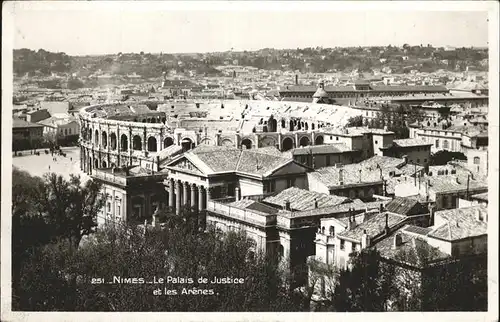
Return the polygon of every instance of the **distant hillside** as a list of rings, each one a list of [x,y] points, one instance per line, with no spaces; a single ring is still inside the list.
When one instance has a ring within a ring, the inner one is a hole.
[[[460,48],[448,50],[427,45],[394,47],[390,46],[366,47],[331,48],[276,49],[268,48],[255,51],[183,54],[120,53],[111,55],[91,56],[69,56],[64,53],[52,53],[41,49],[37,51],[26,49],[14,50],[14,72],[20,77],[27,73],[31,75],[49,75],[53,73],[77,73],[79,77],[86,77],[97,72],[115,75],[137,74],[144,78],[160,77],[163,71],[175,71],[179,73],[195,73],[199,75],[216,76],[221,74],[214,66],[227,65],[236,65],[251,66],[261,69],[294,71],[320,73],[335,71],[348,71],[357,70],[361,72],[389,69],[394,73],[404,73],[414,69],[427,72],[431,72],[439,69],[461,71],[466,69],[488,71],[488,49],[480,48]]]

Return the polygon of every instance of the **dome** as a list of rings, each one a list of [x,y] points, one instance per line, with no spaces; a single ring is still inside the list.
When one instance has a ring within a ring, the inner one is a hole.
[[[322,88],[318,88],[316,92],[314,93],[313,98],[328,98],[329,96],[327,92]]]

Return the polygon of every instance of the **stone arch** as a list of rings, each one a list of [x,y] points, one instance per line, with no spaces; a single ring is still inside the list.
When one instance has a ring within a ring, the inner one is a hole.
[[[110,142],[111,146],[109,147],[113,150],[116,150],[117,148],[117,138],[115,133],[113,131],[110,136]]]
[[[107,148],[107,135],[106,131],[102,131],[101,136],[101,143],[103,148]]]
[[[221,140],[221,141],[220,145],[223,146],[232,147],[234,146],[233,142],[229,139],[226,138],[226,139]]]
[[[270,118],[268,125],[270,133],[271,132],[277,132],[277,120],[272,116],[271,115],[271,120]]]
[[[120,150],[123,151],[128,151],[128,138],[126,134],[122,134],[120,140]]]
[[[299,144],[301,147],[310,145],[310,139],[306,136],[304,136],[300,138]]]
[[[96,146],[99,144],[99,133],[97,129],[95,131],[94,140],[95,140],[94,142]]]
[[[133,143],[133,150],[142,150],[142,140],[140,136],[138,135],[134,135],[133,138],[132,145]]]
[[[317,136],[315,139],[315,145],[322,145],[324,142],[324,137],[322,136]]]
[[[200,142],[200,144],[207,145],[212,145],[212,143],[211,139],[207,138],[203,138]]]
[[[287,151],[293,148],[294,144],[293,139],[289,137],[287,137],[283,139],[282,144],[282,149],[283,151]]]
[[[246,138],[242,140],[241,143],[242,148],[249,149],[251,149],[253,145],[253,143],[250,139]]]
[[[157,150],[157,141],[155,137],[154,136],[150,136],[147,141],[147,150],[150,152],[156,152]]]
[[[192,139],[188,137],[186,137],[181,140],[181,144],[183,151],[184,152],[185,152],[195,147],[195,145]]]
[[[166,137],[164,140],[164,148],[168,147],[174,144],[174,141],[172,137]]]

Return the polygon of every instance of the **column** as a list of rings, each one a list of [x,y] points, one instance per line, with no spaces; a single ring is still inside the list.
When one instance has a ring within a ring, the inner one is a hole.
[[[117,162],[117,166],[120,167],[121,165],[121,138],[119,129],[119,125],[118,124],[116,129],[117,145],[117,153],[118,157]]]
[[[198,209],[200,212],[204,210],[205,208],[204,192],[204,188],[203,186],[199,186],[198,189]]]
[[[175,184],[173,179],[169,179],[169,201],[168,206],[173,208],[175,206],[174,195],[174,184]]]
[[[191,195],[191,199],[190,201],[191,205],[191,209],[192,207],[195,211],[197,209],[197,205],[198,203],[196,199],[196,186],[197,185],[193,184],[191,186],[190,184]]]
[[[176,207],[175,211],[177,215],[180,214],[181,202],[181,185],[180,181],[176,181]]]
[[[315,145],[315,132],[313,132],[315,131],[311,132],[311,145]]]
[[[282,151],[282,135],[281,133],[282,132],[278,133],[278,150],[281,151]]]
[[[295,146],[296,148],[300,147],[299,139],[298,134],[299,133],[295,133]]]
[[[185,182],[183,184],[183,205],[185,206],[189,206],[189,199],[188,201],[189,195],[189,190],[188,192],[189,187],[189,183]]]

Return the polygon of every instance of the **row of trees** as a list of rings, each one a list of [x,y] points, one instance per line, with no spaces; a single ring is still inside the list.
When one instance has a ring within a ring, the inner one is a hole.
[[[13,251],[13,310],[61,310],[110,311],[279,311],[300,310],[300,303],[286,286],[287,275],[274,261],[258,255],[249,257],[255,246],[244,234],[233,233],[221,234],[213,229],[201,233],[190,224],[193,213],[185,208],[178,217],[168,211],[162,215],[165,226],[164,230],[157,229],[147,230],[117,222],[113,228],[96,231],[97,219],[104,204],[100,192],[100,185],[92,181],[83,184],[74,176],[68,181],[54,174],[47,175],[43,178],[33,177],[25,172],[13,169]],[[174,277],[193,278],[192,284],[182,280],[179,284],[109,284],[114,276],[143,278],[147,281],[160,278]],[[243,284],[198,284],[198,277],[206,277],[210,281],[216,277],[244,278]],[[210,295],[182,295],[183,289],[195,291],[207,289]],[[152,294],[158,287],[163,294],[167,290],[178,295],[164,295]]]
[[[408,125],[418,121],[422,122],[426,116],[418,109],[407,108],[400,105],[392,106],[387,104],[381,106],[376,117],[370,119],[364,118],[361,115],[349,118],[347,125],[348,127],[357,126],[366,126],[373,128],[381,129],[386,128],[390,131],[394,132],[394,139],[404,139],[409,137],[409,130]]]

